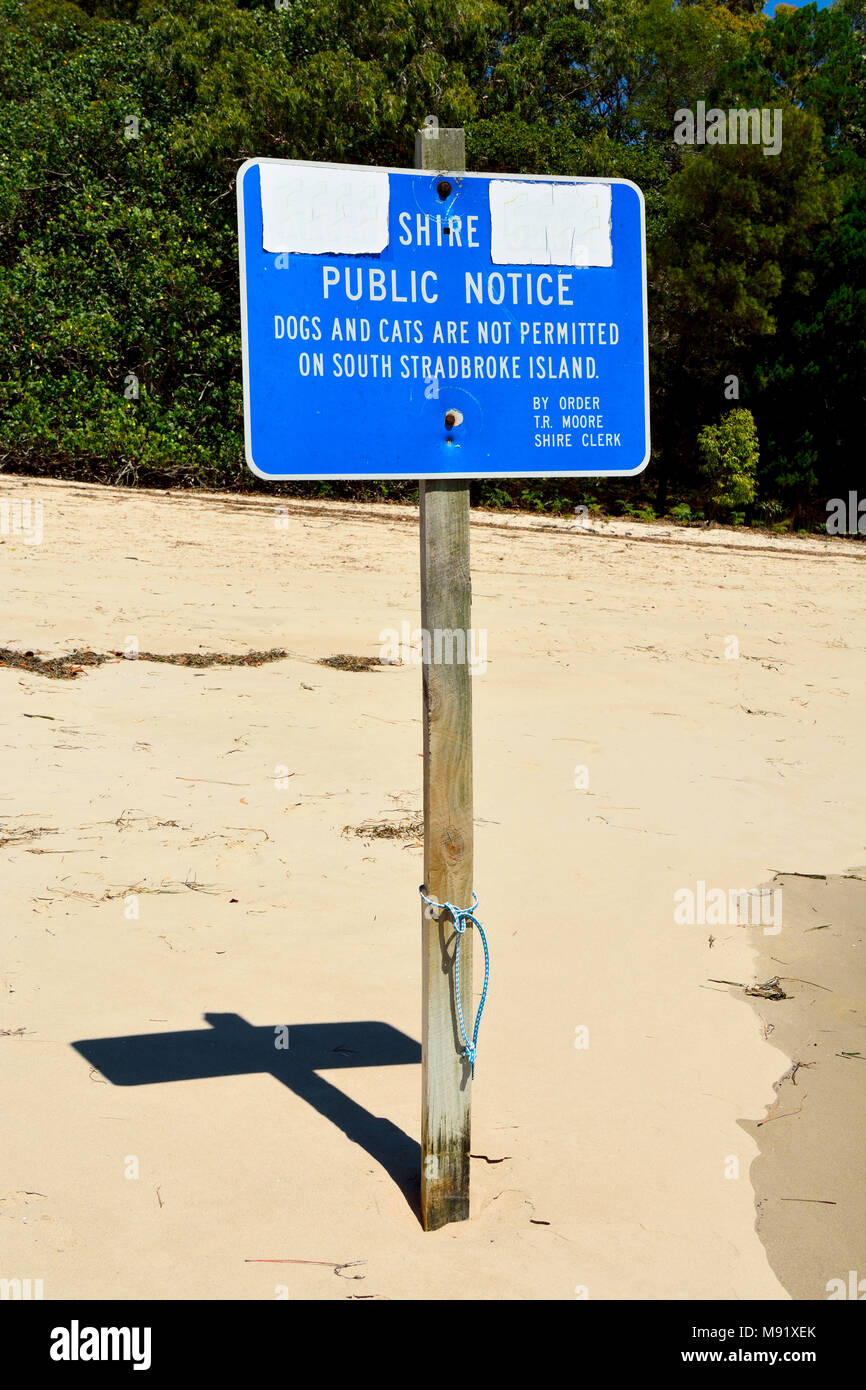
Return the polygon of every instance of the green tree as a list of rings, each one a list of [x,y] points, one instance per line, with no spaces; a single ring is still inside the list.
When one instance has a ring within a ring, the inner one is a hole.
[[[650,273],[651,401],[655,450],[649,473],[661,511],[669,485],[688,495],[698,490],[695,439],[724,405],[724,380],[734,374],[761,433],[761,489],[805,508],[844,488],[859,447],[845,408],[861,397],[866,359],[866,210],[863,11],[857,0],[763,16],[759,0],[593,0],[587,12],[566,0],[291,0],[282,10],[263,0],[0,0],[0,466],[113,478],[258,486],[243,467],[234,174],[248,155],[401,165],[411,161],[415,128],[428,112],[466,128],[469,165],[475,169],[631,178],[645,192]],[[674,112],[701,101],[722,107],[777,107],[783,111],[783,146],[775,158],[755,146],[682,147],[673,142]],[[607,500],[643,499],[647,481],[607,483]],[[566,484],[534,486],[534,504],[557,505]]]
[[[820,119],[827,172],[841,209],[814,247],[803,278],[803,293],[786,297],[779,307],[777,332],[756,361],[753,404],[763,441],[762,490],[787,498],[797,521],[823,521],[826,499],[863,488],[861,423],[866,405],[866,45],[863,6],[856,0],[845,0],[820,12],[814,4],[782,13],[767,31],[764,57],[784,95]]]
[[[740,511],[752,505],[756,494],[755,475],[759,458],[758,436],[753,417],[748,410],[737,408],[727,412],[718,423],[706,425],[698,435],[698,447],[701,459],[700,470],[709,506],[714,513]]]

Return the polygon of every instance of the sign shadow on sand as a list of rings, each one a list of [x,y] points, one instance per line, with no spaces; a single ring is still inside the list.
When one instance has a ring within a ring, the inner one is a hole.
[[[421,1146],[387,1118],[374,1116],[321,1076],[319,1071],[420,1064],[421,1044],[384,1022],[366,1021],[255,1027],[236,1014],[205,1013],[208,1029],[82,1040],[71,1045],[112,1084],[120,1086],[148,1085],[179,1081],[268,1073],[313,1107],[381,1165],[396,1184],[417,1216],[419,1209],[418,1176]],[[276,1045],[288,1033],[288,1048]]]

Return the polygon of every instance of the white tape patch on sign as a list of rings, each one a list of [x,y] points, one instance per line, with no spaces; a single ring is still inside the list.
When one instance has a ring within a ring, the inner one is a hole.
[[[573,185],[522,181],[492,180],[488,189],[491,220],[491,259],[494,264],[566,265],[576,267],[611,267],[613,263],[611,232],[611,185],[605,183]]]
[[[350,169],[288,166],[263,162],[260,166],[264,251],[276,253],[336,254],[379,254],[388,246],[389,180],[387,171],[357,171]]]

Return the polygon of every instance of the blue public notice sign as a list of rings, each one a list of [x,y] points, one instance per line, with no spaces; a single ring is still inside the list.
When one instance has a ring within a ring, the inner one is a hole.
[[[629,181],[398,170],[254,158],[237,173],[246,451],[250,469],[265,479],[415,479],[528,476],[612,476],[640,473],[650,458],[644,205],[641,191]]]

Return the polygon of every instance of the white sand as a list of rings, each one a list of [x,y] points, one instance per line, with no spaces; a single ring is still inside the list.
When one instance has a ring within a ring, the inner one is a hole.
[[[752,979],[753,952],[744,929],[675,925],[672,893],[683,886],[758,886],[772,870],[837,873],[865,858],[856,830],[865,792],[856,748],[863,715],[862,549],[845,540],[782,540],[617,524],[582,534],[567,525],[483,516],[473,528],[474,628],[487,630],[488,671],[475,678],[476,886],[494,957],[491,993],[478,1047],[472,1152],[505,1162],[473,1161],[473,1220],[425,1235],[398,1185],[372,1156],[267,1073],[119,1087],[92,1073],[73,1041],[206,1028],[203,1013],[236,1013],[254,1026],[376,1019],[419,1039],[421,851],[410,843],[342,837],[343,826],[420,805],[420,667],[411,664],[362,675],[309,664],[332,653],[379,654],[381,630],[419,621],[417,516],[412,510],[289,503],[289,527],[277,530],[273,500],[160,494],[3,477],[0,497],[43,501],[43,542],[0,535],[4,603],[0,645],[55,656],[81,646],[119,650],[129,635],[155,653],[289,648],[294,658],[257,668],[192,669],[122,660],[66,681],[0,668],[0,828],[56,831],[0,847],[4,883],[0,1021],[3,1069],[4,1172],[0,1192],[0,1276],[42,1278],[46,1297],[195,1298],[349,1297],[573,1299],[579,1285],[594,1299],[786,1298],[757,1236],[749,1164],[758,1150],[736,1121],[760,1117],[788,1060],[761,1035],[754,1011],[706,978]],[[418,1137],[421,1072],[412,1066],[339,1068],[324,1075],[366,1110]],[[365,1262],[355,1283],[317,1265],[244,1264],[251,1257]],[[139,896],[140,919],[126,919],[123,890],[143,884],[177,890]],[[577,764],[588,766],[589,789],[574,789]],[[590,1048],[574,1048],[576,1027],[589,1028]],[[740,659],[724,658],[729,635],[739,638]],[[279,765],[293,773],[285,790],[274,787]],[[731,1154],[739,1159],[740,1180],[725,1178]],[[123,1176],[134,1155],[141,1177]]]

